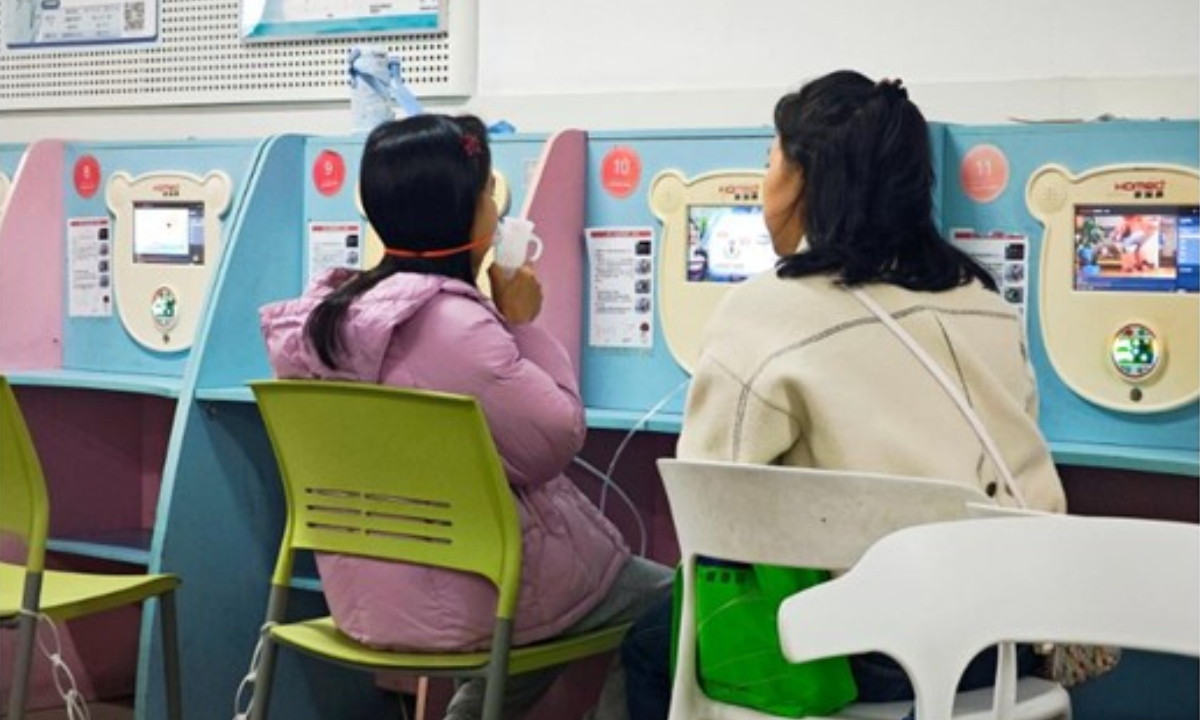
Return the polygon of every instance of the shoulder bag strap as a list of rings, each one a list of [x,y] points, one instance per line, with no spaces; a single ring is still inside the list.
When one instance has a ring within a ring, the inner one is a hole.
[[[958,386],[941,367],[894,318],[861,288],[847,289],[871,312],[922,362],[955,402],[963,415],[975,431],[1002,478],[1008,490],[1022,508],[1028,507],[1016,482],[987,429]]]

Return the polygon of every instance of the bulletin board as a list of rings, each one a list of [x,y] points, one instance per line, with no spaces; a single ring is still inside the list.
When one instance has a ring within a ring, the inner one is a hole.
[[[403,54],[405,82],[418,98],[461,98],[475,93],[478,0],[458,0],[448,5],[443,33],[343,35],[295,40],[244,42],[239,25],[241,0],[160,0],[157,41],[147,44],[121,44],[66,47],[14,48],[0,40],[0,106],[4,111],[147,106],[163,106],[330,101],[347,99],[347,57],[350,47],[363,44],[377,45]],[[4,13],[0,12],[0,38],[6,37]]]

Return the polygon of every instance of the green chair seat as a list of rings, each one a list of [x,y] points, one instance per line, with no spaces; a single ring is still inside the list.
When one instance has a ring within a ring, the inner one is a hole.
[[[39,610],[55,621],[66,620],[98,613],[135,603],[176,589],[180,583],[177,577],[169,574],[133,575],[103,575],[49,570],[43,572]],[[22,566],[0,562],[0,618],[6,619],[15,617],[21,609],[21,592],[27,570]]]

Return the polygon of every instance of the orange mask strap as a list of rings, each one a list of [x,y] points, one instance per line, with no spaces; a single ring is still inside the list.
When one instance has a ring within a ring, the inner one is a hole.
[[[446,257],[469,251],[477,247],[490,243],[492,238],[488,236],[462,245],[449,248],[423,251],[419,251],[400,248],[385,248],[384,253],[394,257],[407,258],[430,259]]]

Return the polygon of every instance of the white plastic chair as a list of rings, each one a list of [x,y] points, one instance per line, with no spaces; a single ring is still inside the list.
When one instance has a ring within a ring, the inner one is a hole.
[[[879,541],[846,575],[785,600],[778,615],[784,656],[796,662],[832,655],[880,650],[895,658],[908,671],[916,693],[916,716],[921,720],[940,720],[950,717],[956,681],[970,658],[986,646],[1011,642],[1055,642],[1099,644],[1193,656],[1200,655],[1200,525],[1135,519],[1043,516],[1039,517],[1000,517],[928,525],[902,530]],[[1002,654],[997,717],[1011,717],[1012,659]]]
[[[987,504],[991,501],[976,488],[944,481],[860,473],[669,459],[658,460],[680,545],[683,564],[683,601],[669,720],[762,720],[773,716],[708,699],[696,681],[694,576],[698,555],[742,562],[839,570],[853,566],[870,546],[885,535],[913,525],[967,518],[967,503]],[[1029,720],[1070,716],[1069,696],[1060,685],[1035,678],[1020,679],[1015,718]],[[913,702],[852,704],[833,716],[841,720],[899,720],[912,708]],[[993,689],[985,688],[959,694],[955,720],[979,720],[990,717]],[[891,589],[873,598],[873,604],[883,607],[896,598]]]

